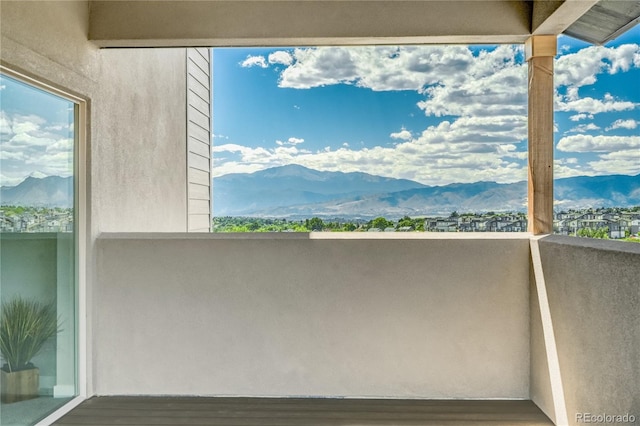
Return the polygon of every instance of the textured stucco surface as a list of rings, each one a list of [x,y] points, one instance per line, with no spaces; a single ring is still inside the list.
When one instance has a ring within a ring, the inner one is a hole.
[[[449,398],[529,398],[529,343],[528,240],[365,240],[285,238],[193,238],[156,235],[99,238],[97,247],[98,271],[95,341],[96,392],[101,395],[120,394],[181,394],[279,396],[367,396]]]
[[[92,104],[94,111],[94,133],[92,174],[93,182],[93,219],[99,232],[134,231],[186,231],[186,53],[184,49],[141,49],[131,50],[109,49],[100,51],[102,65],[100,96]]]
[[[640,244],[550,236],[539,240],[542,261],[555,335],[568,418],[571,424],[580,424],[576,419],[576,414],[582,413],[618,415],[631,414],[636,416],[636,421],[640,420],[640,279]]]
[[[547,348],[545,344],[542,322],[533,266],[531,266],[530,273],[530,293],[529,291],[531,316],[530,329],[530,398],[550,419],[555,420],[555,410],[551,390],[551,386],[547,356]]]

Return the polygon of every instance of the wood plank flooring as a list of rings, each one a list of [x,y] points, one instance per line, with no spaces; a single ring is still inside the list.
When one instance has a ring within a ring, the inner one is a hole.
[[[513,401],[491,400],[480,401],[458,400],[397,400],[341,399],[263,398],[134,397],[94,397],[84,402],[54,425],[84,425],[89,426],[112,425],[178,425],[273,426],[377,426],[381,425],[396,426],[438,425],[549,426],[554,424],[530,401]]]

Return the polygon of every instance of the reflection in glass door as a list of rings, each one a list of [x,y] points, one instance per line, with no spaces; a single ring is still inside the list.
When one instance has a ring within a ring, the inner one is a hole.
[[[77,228],[76,175],[75,171],[78,127],[78,104],[4,74],[0,74],[0,294],[1,301],[0,324],[0,376],[1,386],[0,425],[32,425],[78,395],[77,376]]]

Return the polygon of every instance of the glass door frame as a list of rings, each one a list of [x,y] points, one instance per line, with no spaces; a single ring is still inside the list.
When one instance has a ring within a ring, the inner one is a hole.
[[[15,70],[0,63],[0,73],[26,84],[74,103],[74,221],[75,243],[75,300],[76,314],[75,323],[76,387],[77,395],[69,402],[41,420],[38,424],[47,425],[58,419],[78,405],[88,397],[87,360],[88,347],[87,330],[87,250],[89,233],[87,211],[87,183],[88,171],[87,166],[88,118],[88,99]]]

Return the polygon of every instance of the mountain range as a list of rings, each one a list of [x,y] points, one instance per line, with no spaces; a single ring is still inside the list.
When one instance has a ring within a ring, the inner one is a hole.
[[[447,215],[452,212],[526,211],[527,182],[504,184],[492,182],[458,183],[441,186],[429,186],[410,180],[389,178],[362,173],[324,172],[297,165],[288,165],[246,174],[228,174],[213,179],[213,196],[214,216],[276,217],[301,218],[316,216],[326,218],[368,218],[383,216],[392,219],[405,216]],[[640,176],[610,175],[590,177],[585,176],[557,179],[553,182],[557,209],[579,209],[593,207],[624,207],[640,205]],[[73,205],[73,179],[69,177],[48,176],[43,178],[29,177],[14,187],[0,187],[0,204],[7,205],[69,207]]]
[[[323,172],[296,165],[288,165],[246,174],[230,174],[214,178],[213,183],[214,216],[286,217],[291,218],[318,217],[367,218],[382,216],[395,219],[402,216],[443,215],[453,212],[526,211],[527,182],[504,184],[492,182],[458,183],[441,186],[430,186],[409,180],[388,178],[361,173]],[[621,207],[640,205],[640,176],[610,175],[591,177],[586,176],[558,179],[553,182],[557,208]]]
[[[71,208],[73,205],[73,177],[46,176],[41,178],[30,176],[16,186],[4,186],[0,187],[0,205],[15,205],[41,207],[54,207]]]

